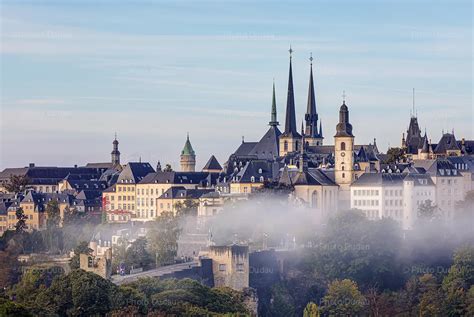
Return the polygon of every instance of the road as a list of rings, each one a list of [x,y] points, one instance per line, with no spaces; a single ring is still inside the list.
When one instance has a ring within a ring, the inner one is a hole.
[[[115,284],[119,285],[136,281],[140,278],[149,277],[159,277],[167,274],[197,266],[200,264],[196,261],[192,262],[189,262],[171,265],[160,267],[156,269],[150,270],[128,275],[123,276],[117,275],[113,275],[110,280]]]

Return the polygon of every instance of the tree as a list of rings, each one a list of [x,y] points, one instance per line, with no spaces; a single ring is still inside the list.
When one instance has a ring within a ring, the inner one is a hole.
[[[176,212],[178,217],[185,216],[197,216],[197,210],[199,203],[196,201],[189,199],[187,199],[182,202],[177,202],[175,205]]]
[[[393,164],[397,163],[406,159],[406,157],[403,149],[402,149],[398,147],[396,147],[388,149],[387,154],[387,156],[383,163],[388,164]]]
[[[52,228],[56,228],[59,227],[61,220],[60,211],[58,201],[53,199],[47,203],[46,209],[47,217],[47,227],[48,229]]]
[[[431,200],[426,200],[426,201],[420,204],[418,208],[418,218],[419,218],[425,221],[429,221],[430,222],[436,218],[437,218],[437,206],[433,204]]]
[[[80,225],[82,220],[83,220],[83,215],[76,209],[78,208],[72,208],[72,209],[68,206],[64,209],[64,213],[63,226],[65,226]]]
[[[165,172],[172,172],[173,170],[170,164],[166,164],[164,169],[162,170]]]
[[[87,241],[83,241],[78,244],[74,250],[74,256],[71,258],[70,263],[70,268],[73,269],[79,269],[80,267],[80,254],[86,254],[91,255],[93,251],[90,247],[89,249],[89,244]]]
[[[46,224],[46,230],[43,231],[44,238],[48,251],[53,253],[57,253],[61,251],[63,246],[63,232],[59,228],[61,221],[59,205],[57,200],[52,200],[47,203],[46,208],[47,219]]]
[[[153,226],[147,233],[147,237],[149,244],[149,249],[151,254],[155,255],[156,263],[157,266],[174,263],[174,258],[177,254],[177,243],[180,232],[178,218],[171,213],[164,213],[158,217]]]
[[[147,240],[144,238],[137,238],[127,249],[125,255],[125,263],[128,268],[142,268],[145,270],[150,268],[154,262],[153,256],[148,252],[147,247]]]
[[[474,285],[474,246],[468,245],[458,249],[455,253],[453,259],[453,263],[447,276],[443,280],[442,287],[446,294],[447,307],[449,316],[460,316],[467,315],[468,301],[468,294],[472,285]]]
[[[5,184],[4,187],[8,192],[14,193],[18,193],[24,191],[29,183],[29,178],[25,175],[11,175],[8,183]]]
[[[26,219],[28,219],[28,216],[25,215],[23,209],[20,207],[15,211],[17,222],[15,225],[15,231],[18,233],[22,233],[27,227],[26,223]]]
[[[303,313],[303,317],[320,317],[319,309],[317,305],[313,302],[309,302],[306,306]]]
[[[429,274],[425,274],[420,277],[421,292],[421,296],[419,306],[419,316],[442,316],[446,315],[444,309],[445,308],[444,301],[444,295],[441,290],[438,283],[433,275]]]
[[[357,285],[355,282],[348,279],[336,280],[329,284],[327,295],[323,299],[323,311],[332,316],[351,316],[360,314],[363,310],[365,305],[365,299],[359,290]]]

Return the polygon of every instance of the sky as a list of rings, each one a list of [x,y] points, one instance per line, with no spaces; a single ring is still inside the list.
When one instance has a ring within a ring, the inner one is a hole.
[[[457,138],[473,139],[473,71],[472,62],[473,40],[472,28],[473,10],[471,1],[267,1],[168,0],[154,1],[76,1],[3,1],[1,5],[0,86],[0,168],[25,166],[31,162],[43,166],[67,166],[109,161],[113,138],[117,132],[122,162],[143,160],[155,166],[157,161],[179,168],[179,156],[188,132],[197,157],[197,169],[201,168],[213,153],[223,164],[245,136],[245,141],[258,141],[267,130],[270,116],[273,79],[276,86],[278,117],[283,130],[288,76],[289,46],[293,49],[293,73],[298,127],[306,109],[309,74],[309,55],[313,55],[317,110],[322,121],[325,144],[332,144],[344,90],[356,144],[367,144],[376,138],[380,150],[400,145],[402,132],[406,131],[412,109],[412,89],[415,88],[415,107],[421,127],[436,144],[444,131],[454,131]]]

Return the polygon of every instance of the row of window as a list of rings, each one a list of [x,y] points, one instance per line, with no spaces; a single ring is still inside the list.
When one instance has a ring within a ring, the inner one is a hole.
[[[353,191],[355,197],[356,196],[378,196],[379,194],[379,190],[357,190],[357,189]]]
[[[379,206],[379,200],[354,200],[354,206]]]

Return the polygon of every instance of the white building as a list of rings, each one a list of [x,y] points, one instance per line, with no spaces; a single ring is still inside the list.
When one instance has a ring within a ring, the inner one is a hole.
[[[429,175],[425,174],[401,173],[364,173],[351,185],[351,208],[362,210],[368,218],[373,220],[385,217],[394,219],[401,225],[403,229],[411,229],[416,221],[419,205],[428,200],[436,202],[436,193],[435,186]]]

